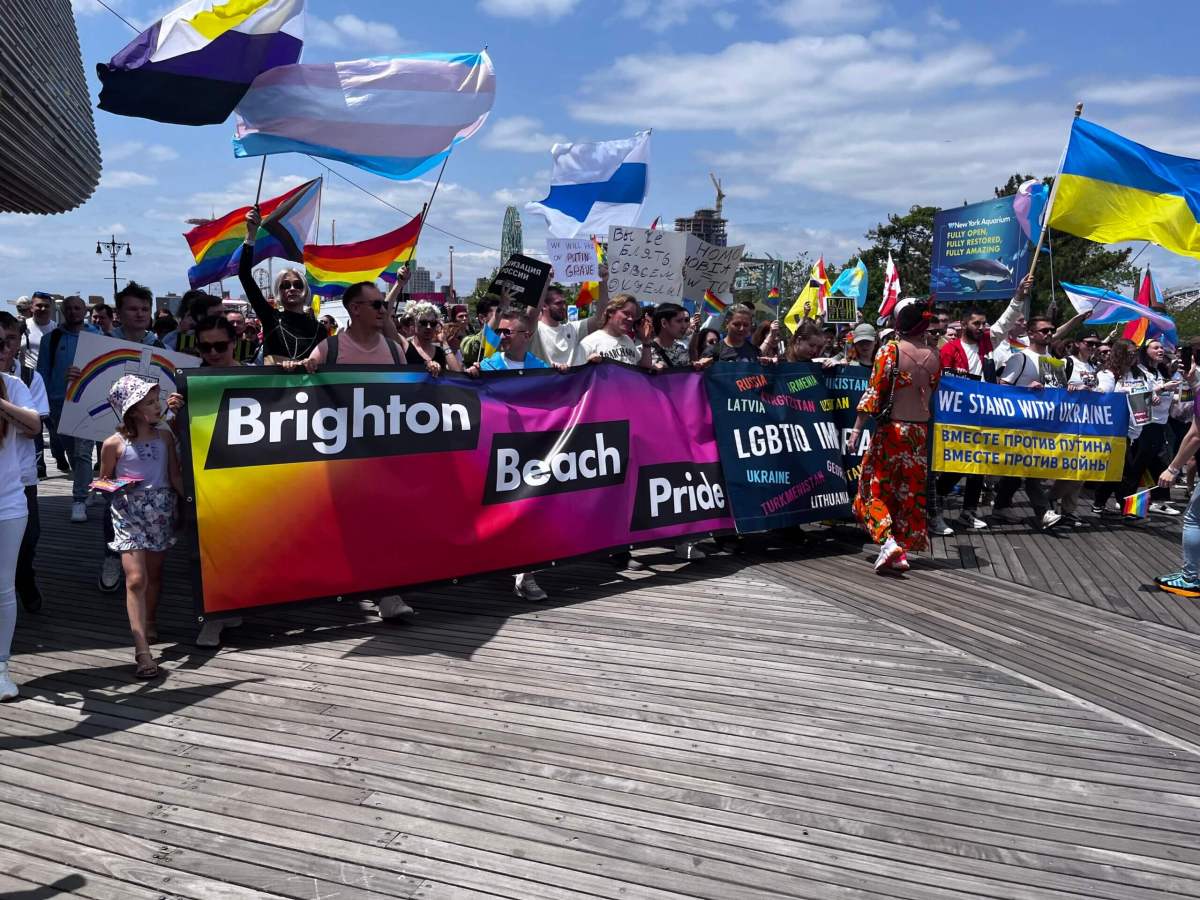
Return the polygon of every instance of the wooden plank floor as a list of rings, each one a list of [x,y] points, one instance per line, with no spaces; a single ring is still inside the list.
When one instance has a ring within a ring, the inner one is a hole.
[[[682,566],[666,551],[644,551],[648,571],[622,574],[601,563],[576,564],[539,575],[552,600],[538,605],[517,601],[500,578],[411,594],[418,615],[406,625],[384,623],[359,604],[325,604],[247,619],[220,652],[196,651],[183,552],[170,556],[158,649],[168,674],[150,685],[134,682],[121,599],[95,592],[100,526],[68,524],[64,483],[46,482],[41,567],[47,609],[20,621],[13,667],[24,698],[0,707],[0,897],[185,898],[782,898],[1044,898],[1160,900],[1200,896],[1200,713],[1192,699],[1200,673],[1200,638],[1061,599],[978,572],[921,569],[893,582],[876,578],[860,555],[814,537],[802,546],[749,545],[747,554]]]
[[[979,532],[960,531],[951,537],[933,539],[932,557],[953,568],[974,571],[1041,590],[1100,609],[1200,635],[1200,602],[1162,593],[1153,586],[1153,578],[1180,569],[1181,517],[1169,518],[1154,514],[1131,525],[1120,518],[1091,515],[1091,496],[1085,493],[1078,506],[1083,525],[1075,528],[1060,527],[1043,534],[1032,527],[1032,519],[1016,525],[999,524],[987,517],[992,528]],[[952,523],[960,508],[958,498],[952,495],[946,519]],[[1188,494],[1180,487],[1172,492],[1178,507],[1184,508]],[[1031,515],[1027,506],[1018,509]]]

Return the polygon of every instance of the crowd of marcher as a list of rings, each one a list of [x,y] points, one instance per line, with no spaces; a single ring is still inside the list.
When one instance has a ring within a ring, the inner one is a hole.
[[[1086,330],[1086,314],[1057,325],[1042,315],[1025,315],[1028,280],[994,323],[974,307],[957,317],[912,297],[898,303],[885,327],[831,325],[805,318],[789,335],[774,318],[757,325],[753,306],[736,304],[706,320],[674,302],[645,307],[628,293],[609,298],[602,273],[599,299],[577,319],[570,316],[565,290],[551,283],[535,304],[514,303],[509,295],[483,295],[473,308],[417,302],[398,308],[409,276],[405,268],[386,295],[372,282],[355,283],[342,296],[348,324],[315,315],[304,271],[288,267],[276,275],[269,298],[255,281],[246,251],[239,276],[252,317],[201,291],[188,291],[176,313],[154,310],[154,296],[132,281],[117,293],[114,305],[36,295],[18,301],[18,315],[0,314],[0,700],[17,696],[7,666],[18,605],[35,614],[42,606],[34,565],[40,532],[38,484],[46,475],[46,456],[72,481],[71,523],[87,522],[89,506],[98,505],[105,535],[98,588],[115,593],[124,584],[138,678],[159,674],[151,651],[164,557],[177,532],[176,499],[183,491],[174,429],[181,420],[182,396],[160,397],[157,383],[126,374],[113,385],[108,398],[121,425],[102,444],[61,434],[58,425],[69,386],[80,374],[74,356],[80,333],[90,332],[197,356],[201,366],[277,365],[311,372],[337,365],[423,366],[434,377],[450,371],[476,377],[516,369],[567,369],[609,359],[651,370],[745,361],[867,365],[871,372],[847,446],[857,447],[873,421],[873,437],[864,458],[852,508],[879,550],[875,570],[883,574],[910,568],[907,553],[926,549],[930,537],[1020,520],[1013,498],[1024,490],[1038,530],[1080,526],[1080,496],[1090,489],[1093,515],[1120,517],[1119,500],[1137,491],[1144,476],[1156,481],[1151,513],[1184,519],[1184,568],[1158,581],[1165,590],[1200,597],[1200,491],[1183,512],[1170,502],[1170,488],[1184,479],[1192,489],[1200,440],[1194,410],[1198,377],[1189,346],[1178,352],[1153,339],[1143,345]],[[1050,387],[1138,395],[1149,409],[1146,419],[1132,417],[1122,480],[1099,483],[931,474],[929,433],[933,396],[943,373],[1034,389]],[[547,598],[531,572],[514,579],[514,591],[527,601]],[[378,597],[380,616],[391,618],[413,612],[400,595]],[[196,643],[213,647],[228,620],[205,623]],[[694,542],[675,547],[684,561],[704,558]],[[253,244],[260,220],[253,210],[247,217],[247,245]],[[118,488],[110,493],[90,490],[97,475]],[[626,553],[617,565],[638,567]]]

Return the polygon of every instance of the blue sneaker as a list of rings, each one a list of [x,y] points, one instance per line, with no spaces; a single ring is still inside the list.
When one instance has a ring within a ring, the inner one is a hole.
[[[1188,577],[1182,572],[1156,578],[1155,582],[1161,590],[1179,596],[1193,598],[1200,598],[1200,582]]]

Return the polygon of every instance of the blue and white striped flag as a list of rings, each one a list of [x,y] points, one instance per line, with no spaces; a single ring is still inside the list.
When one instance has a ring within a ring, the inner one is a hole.
[[[649,149],[650,135],[648,131],[639,133],[631,139],[590,143],[556,144],[551,148],[554,163],[549,194],[544,200],[525,204],[528,213],[540,215],[545,219],[551,236],[561,238],[607,234],[609,226],[634,226],[641,214],[648,187]]]

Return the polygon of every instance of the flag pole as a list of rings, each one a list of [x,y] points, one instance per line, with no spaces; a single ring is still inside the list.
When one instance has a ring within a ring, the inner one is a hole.
[[[265,173],[265,168],[267,157],[264,153],[262,158],[262,162],[259,175],[254,206],[258,207],[261,196],[261,192]]]
[[[1042,217],[1042,225],[1029,270],[1028,276],[1034,275],[1049,228],[1049,223],[1061,176],[1070,139],[1068,135],[1068,143],[1062,154],[1048,201]],[[1083,101],[1075,105],[1073,120],[1081,117],[1084,106]],[[1031,299],[1031,295],[1025,302],[1027,316]]]
[[[448,151],[445,159],[444,159],[434,186],[429,199],[423,206],[421,216],[421,221],[418,229],[418,233],[414,241],[413,257],[415,258],[416,254],[416,249],[423,231],[428,211],[431,207],[441,182],[443,174],[450,156]]]

